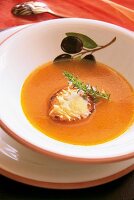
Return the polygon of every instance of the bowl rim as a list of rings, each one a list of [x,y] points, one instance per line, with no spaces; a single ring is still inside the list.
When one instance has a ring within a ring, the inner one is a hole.
[[[42,148],[31,143],[17,135],[17,134],[7,127],[6,124],[3,123],[1,119],[0,121],[0,127],[10,136],[18,142],[23,145],[35,151],[48,156],[52,156],[52,157],[60,159],[67,160],[74,162],[74,161],[79,163],[83,162],[84,163],[111,163],[126,160],[133,158],[134,158],[134,153],[129,153],[124,155],[112,157],[104,158],[86,158],[76,157],[64,155],[50,151],[43,149]]]
[[[133,171],[134,167],[134,165],[131,165],[125,169],[118,172],[112,175],[102,178],[95,180],[82,182],[66,183],[59,183],[49,182],[37,180],[31,179],[33,178],[24,177],[20,175],[14,173],[1,168],[0,169],[0,173],[5,176],[12,179],[22,183],[43,188],[54,189],[81,189],[88,188],[92,187],[97,186],[108,183],[122,177],[127,174]]]
[[[134,158],[134,152],[133,152],[118,156],[114,156],[106,158],[105,157],[97,158],[88,158],[76,157],[62,154],[53,152],[53,151],[46,150],[38,146],[31,143],[24,139],[14,132],[0,119],[0,127],[10,136],[23,145],[35,151],[45,155],[51,156],[56,158],[78,162],[91,163],[111,163],[126,160],[133,158]],[[51,20],[51,21],[76,20],[81,20],[86,21],[88,20],[89,22],[102,23],[100,24],[105,25],[108,27],[114,28],[118,30],[127,32],[128,34],[132,36],[132,31],[129,30],[116,25],[101,21],[97,20],[88,19],[78,18],[67,18],[65,19],[55,19]],[[44,22],[39,22],[25,26],[16,31],[6,38],[0,43],[0,46],[5,43],[9,39],[17,33],[25,29],[35,25],[35,24],[48,22],[49,21],[42,21]],[[50,24],[51,22],[49,20]]]

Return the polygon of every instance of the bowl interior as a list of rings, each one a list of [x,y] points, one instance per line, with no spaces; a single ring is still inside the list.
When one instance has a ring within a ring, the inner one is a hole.
[[[52,60],[59,54],[63,53],[59,45],[64,37],[66,32],[76,32],[85,34],[94,39],[98,43],[105,44],[116,36],[117,38],[116,42],[107,48],[97,52],[95,54],[97,60],[115,69],[123,75],[133,87],[134,83],[134,66],[133,68],[134,58],[133,54],[134,50],[134,37],[131,32],[119,27],[99,21],[82,19],[63,19],[61,20],[53,20],[51,21],[38,23],[30,26],[24,29],[13,36],[2,45],[0,49],[0,89],[1,93],[0,104],[0,117],[3,123],[18,136],[20,140],[24,140],[40,149],[71,157],[84,158],[106,158],[119,156],[134,152],[134,127],[133,125],[123,134],[119,137],[109,142],[103,144],[91,146],[85,146],[73,145],[60,142],[48,137],[40,132],[31,125],[26,118],[22,110],[20,100],[21,88],[27,76],[37,67],[42,64]]]

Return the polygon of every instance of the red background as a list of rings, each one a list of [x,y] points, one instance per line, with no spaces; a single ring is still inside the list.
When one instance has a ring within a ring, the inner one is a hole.
[[[66,17],[78,17],[94,19],[100,20],[112,23],[129,29],[133,31],[134,31],[134,0],[113,0],[113,1],[103,0],[72,0],[37,0],[47,3],[50,8],[54,11]],[[1,29],[13,26],[40,21],[57,18],[52,15],[47,13],[40,14],[35,16],[20,17],[16,17],[12,15],[11,10],[13,6],[20,2],[24,2],[24,0],[0,0],[0,29]],[[114,2],[114,4],[110,4],[112,3]]]

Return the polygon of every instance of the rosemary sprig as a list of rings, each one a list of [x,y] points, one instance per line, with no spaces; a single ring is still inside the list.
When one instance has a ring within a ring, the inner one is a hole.
[[[97,87],[95,87],[88,85],[84,83],[79,79],[72,74],[66,71],[63,72],[65,73],[63,73],[65,77],[70,81],[73,86],[84,92],[85,95],[89,95],[92,96],[92,97],[94,101],[95,102],[100,101],[98,100],[102,98],[108,100],[110,99],[110,94],[103,90],[101,91],[98,90]]]

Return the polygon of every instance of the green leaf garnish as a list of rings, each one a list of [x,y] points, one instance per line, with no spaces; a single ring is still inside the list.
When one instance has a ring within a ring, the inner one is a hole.
[[[87,36],[83,34],[71,32],[66,33],[67,36],[71,36],[78,37],[82,42],[84,47],[89,49],[93,49],[97,47],[98,46],[95,41],[90,38]]]
[[[64,75],[74,87],[78,88],[78,89],[83,91],[85,95],[89,95],[92,96],[92,97],[94,101],[95,102],[99,101],[101,98],[104,99],[109,100],[110,98],[110,94],[103,90],[101,91],[98,90],[97,87],[90,86],[84,83],[79,79],[72,74],[66,71],[64,71],[63,75],[64,73]]]

